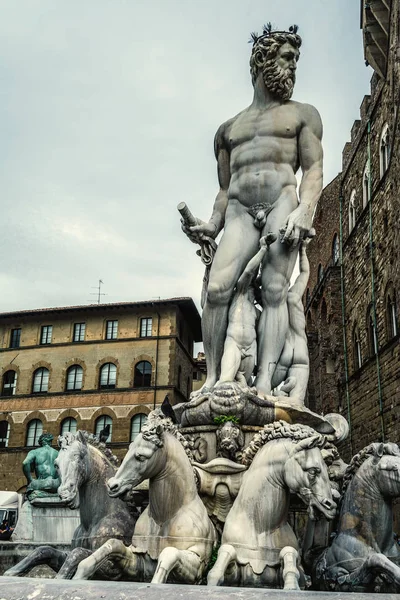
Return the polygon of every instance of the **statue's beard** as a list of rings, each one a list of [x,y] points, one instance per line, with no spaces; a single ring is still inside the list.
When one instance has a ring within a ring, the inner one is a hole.
[[[265,62],[265,64],[262,70],[264,83],[266,87],[272,94],[277,96],[284,101],[288,100],[292,97],[295,81],[295,74],[291,69],[284,70],[277,64],[275,60],[270,60]]]

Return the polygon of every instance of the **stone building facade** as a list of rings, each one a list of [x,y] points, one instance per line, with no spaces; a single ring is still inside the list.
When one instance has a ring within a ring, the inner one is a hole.
[[[54,435],[55,441],[62,431],[80,429],[98,433],[109,424],[111,433],[107,443],[118,457],[123,457],[131,440],[139,431],[149,412],[163,401],[167,394],[172,405],[187,400],[191,391],[194,364],[193,343],[201,340],[200,316],[191,298],[174,298],[166,300],[44,309],[0,314],[0,489],[22,491],[25,481],[20,468],[27,451],[35,445],[41,432],[48,431]]]
[[[400,358],[398,309],[400,282],[400,230],[399,226],[400,188],[400,123],[399,119],[400,77],[399,2],[376,0],[361,4],[361,21],[366,58],[375,70],[371,80],[371,93],[362,100],[359,119],[355,121],[351,131],[351,140],[344,146],[342,171],[324,190],[315,215],[316,238],[309,247],[311,273],[305,303],[311,362],[308,402],[318,412],[341,412],[349,421],[351,428],[347,448],[347,458],[371,442],[381,440],[398,442],[400,414]]]

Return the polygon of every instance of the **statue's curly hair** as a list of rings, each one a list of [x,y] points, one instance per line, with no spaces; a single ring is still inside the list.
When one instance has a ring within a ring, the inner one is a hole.
[[[250,465],[259,449],[271,440],[282,439],[287,439],[296,442],[316,435],[320,436],[319,442],[321,446],[325,444],[326,438],[307,425],[297,424],[290,424],[281,420],[266,425],[259,432],[255,434],[246,450],[243,452],[242,463],[248,466]]]
[[[189,442],[185,438],[180,432],[177,426],[172,421],[170,418],[165,416],[160,409],[155,409],[148,415],[148,419],[141,431],[143,438],[153,442],[160,447],[163,445],[162,438],[162,434],[159,433],[159,427],[161,427],[161,431],[170,433],[181,443],[190,461],[193,461],[193,457]]]

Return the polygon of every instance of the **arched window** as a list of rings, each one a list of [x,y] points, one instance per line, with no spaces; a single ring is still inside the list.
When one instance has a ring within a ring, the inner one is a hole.
[[[75,418],[69,417],[63,420],[61,424],[60,433],[62,435],[68,432],[75,433],[77,430],[77,422]]]
[[[112,438],[112,418],[106,415],[104,415],[97,418],[95,424],[95,434],[98,438],[99,437],[103,430],[109,425],[109,434],[106,440],[103,441],[107,442],[111,442]]]
[[[177,385],[177,387],[180,391],[181,387],[181,382],[182,368],[180,364],[178,367]]]
[[[349,235],[355,226],[356,222],[356,212],[355,201],[356,193],[354,189],[351,193],[350,197],[349,206]]]
[[[114,389],[116,386],[116,382],[117,368],[115,364],[111,363],[106,363],[101,367],[100,374],[100,378],[99,385],[100,389]]]
[[[324,270],[322,264],[320,263],[318,267],[318,282],[319,284],[322,280],[324,275]]]
[[[28,423],[26,441],[26,446],[31,447],[38,446],[38,441],[43,432],[43,426],[41,420],[37,419],[33,419]]]
[[[48,391],[49,377],[49,370],[46,368],[39,368],[34,372],[32,393],[45,393]]]
[[[10,396],[15,395],[16,391],[17,379],[17,374],[15,370],[8,370],[3,376],[2,396]]]
[[[377,335],[376,330],[374,315],[372,306],[370,308],[367,317],[368,344],[369,354],[370,356],[374,356],[378,351]]]
[[[66,389],[67,391],[78,390],[82,390],[83,372],[83,368],[79,365],[73,365],[67,370]]]
[[[150,362],[146,361],[141,361],[136,364],[135,368],[134,377],[134,387],[150,387],[151,385],[152,367]]]
[[[338,263],[340,255],[339,243],[339,239],[337,234],[335,232],[332,243],[332,259],[334,266]]]
[[[306,297],[306,306],[308,306],[310,302],[311,298],[310,288],[307,288]]]
[[[361,346],[359,332],[357,327],[354,327],[353,334],[353,355],[354,369],[355,371],[359,369],[362,365],[362,359]]]
[[[142,413],[141,413],[134,415],[131,420],[130,439],[131,443],[134,440],[141,431],[143,426],[144,426],[147,421],[147,415]]]
[[[390,156],[390,147],[389,128],[386,123],[381,133],[380,144],[380,177],[382,178],[388,168]]]
[[[368,161],[364,168],[362,184],[362,188],[363,194],[362,192],[363,202],[363,207],[364,209],[367,205],[370,199],[370,177],[369,164]]]
[[[3,448],[8,447],[9,435],[9,433],[10,429],[9,424],[6,420],[2,420],[1,422],[0,420],[0,448]]]
[[[386,320],[387,336],[389,340],[396,336],[398,332],[397,310],[395,293],[392,287],[387,294],[386,299]]]

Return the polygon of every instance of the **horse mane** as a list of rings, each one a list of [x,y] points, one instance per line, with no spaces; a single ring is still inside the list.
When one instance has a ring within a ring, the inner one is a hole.
[[[248,447],[244,451],[241,463],[249,467],[260,448],[272,440],[283,439],[287,439],[296,442],[318,435],[320,436],[319,442],[322,446],[325,440],[325,437],[317,432],[309,426],[301,424],[290,424],[281,420],[266,425],[257,433],[253,437]]]
[[[344,474],[342,488],[342,499],[346,491],[355,474],[364,462],[371,457],[381,458],[383,455],[400,456],[400,451],[398,446],[393,443],[378,443],[374,442],[365,447],[355,455],[353,457]]]
[[[112,467],[117,468],[119,467],[120,462],[117,458],[106,445],[105,443],[101,442],[97,436],[84,430],[79,430],[79,432],[84,438],[87,443],[91,446],[99,450],[103,457],[110,463]],[[67,432],[58,437],[58,445],[62,448],[71,445],[73,441],[77,439],[77,434],[69,432]]]
[[[180,432],[176,424],[174,424],[170,417],[165,416],[160,409],[155,409],[148,415],[148,419],[145,425],[143,425],[141,432],[143,438],[153,442],[160,447],[163,445],[162,436],[163,432],[167,432],[174,436],[180,443],[185,451],[186,454],[191,462],[194,460],[190,445],[190,444]]]

